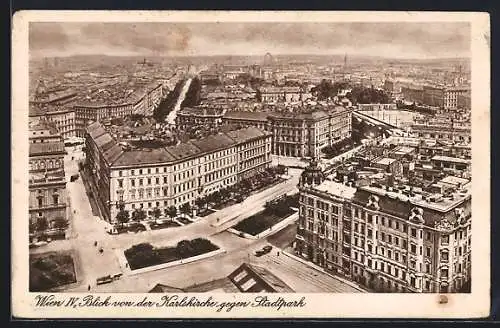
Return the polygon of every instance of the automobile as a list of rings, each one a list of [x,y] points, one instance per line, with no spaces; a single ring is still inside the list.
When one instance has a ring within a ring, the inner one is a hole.
[[[70,182],[74,182],[75,181],[79,178],[79,174],[75,174],[70,177]]]
[[[102,277],[96,279],[97,286],[98,285],[105,284],[113,282],[115,280],[109,275]]]
[[[272,250],[272,246],[268,245],[266,246],[265,246],[261,249],[256,251],[255,254],[255,256],[259,257],[264,255],[268,253]]]

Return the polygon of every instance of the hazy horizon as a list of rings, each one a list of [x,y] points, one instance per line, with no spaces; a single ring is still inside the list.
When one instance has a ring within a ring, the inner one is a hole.
[[[276,56],[332,56],[348,54],[353,57],[360,56],[410,60],[453,58],[470,58],[470,25],[466,23],[322,23],[72,23],[52,23],[39,22],[30,24],[29,33],[30,58],[55,57],[68,57],[82,55],[101,55],[130,57],[134,56],[175,57],[231,56],[262,56],[268,52]]]

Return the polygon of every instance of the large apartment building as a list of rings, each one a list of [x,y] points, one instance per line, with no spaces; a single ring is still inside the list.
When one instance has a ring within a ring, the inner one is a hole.
[[[403,185],[371,183],[355,187],[351,181],[337,181],[330,177],[325,177],[316,163],[304,171],[299,186],[300,193],[299,222],[295,244],[296,253],[334,273],[343,275],[373,290],[381,292],[413,292],[442,293],[457,292],[470,281],[471,267],[471,199],[470,180],[449,176],[434,184],[432,192],[426,192]]]
[[[67,220],[67,205],[66,182],[64,166],[64,155],[66,154],[61,136],[49,122],[43,121],[39,121],[30,125],[29,135],[29,215],[30,227],[36,227],[38,221],[43,220],[47,223],[44,230],[49,229],[53,226],[56,219]],[[35,232],[30,230],[30,240],[33,236],[31,234]]]
[[[100,203],[101,214],[107,221],[115,222],[120,205],[129,210],[140,208],[150,211],[157,207],[163,210],[170,206],[179,206],[185,203],[193,204],[196,199],[231,185],[268,167],[271,162],[271,134],[252,127],[206,137],[202,139],[192,140],[172,146],[138,146],[132,142],[114,140],[98,121],[87,126],[86,143],[87,162],[86,170],[91,178],[91,186]]]
[[[300,113],[278,112],[247,112],[227,111],[223,118],[223,123],[227,124],[245,126],[256,126],[267,130],[272,133],[272,153],[281,156],[304,157],[315,157],[319,156],[321,149],[328,146],[331,146],[351,136],[351,110],[340,106],[333,108]]]

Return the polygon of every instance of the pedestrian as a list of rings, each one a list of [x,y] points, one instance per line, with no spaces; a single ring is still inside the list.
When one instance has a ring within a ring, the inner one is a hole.
[[[89,283],[88,287],[88,291],[90,291],[91,287]]]
[[[95,241],[94,244],[94,246],[97,246],[97,241]]]
[[[278,250],[277,255],[279,258],[280,253]]]
[[[126,266],[127,269],[129,265],[127,261]]]

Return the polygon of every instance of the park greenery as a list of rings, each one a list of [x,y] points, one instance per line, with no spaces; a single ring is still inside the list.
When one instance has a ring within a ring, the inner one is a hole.
[[[53,288],[76,282],[76,276],[73,259],[71,255],[54,253],[48,253],[50,254],[39,255],[35,256],[31,254],[29,261],[29,288],[30,292],[41,292],[48,291]]]
[[[124,253],[130,267],[133,270],[160,264],[184,259],[217,250],[220,248],[208,240],[203,238],[197,238],[192,240],[183,240],[177,243],[176,247],[170,247],[156,248],[148,243],[143,243],[135,245],[128,249]]]

